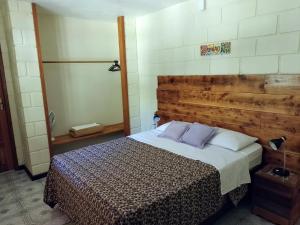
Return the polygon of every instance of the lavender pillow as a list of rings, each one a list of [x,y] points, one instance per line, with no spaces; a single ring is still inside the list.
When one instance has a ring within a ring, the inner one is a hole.
[[[204,148],[205,144],[213,137],[216,132],[216,130],[215,128],[204,125],[197,123],[193,123],[189,128],[182,136],[180,140],[181,142],[197,147],[202,148],[200,149]]]
[[[186,123],[181,122],[177,121],[172,121],[168,127],[159,135],[157,136],[171,139],[176,141],[180,141],[179,140],[186,130],[188,129],[189,125]]]

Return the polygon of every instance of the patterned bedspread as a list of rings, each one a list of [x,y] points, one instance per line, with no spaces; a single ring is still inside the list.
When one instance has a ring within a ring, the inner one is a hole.
[[[183,224],[192,225],[200,223],[219,210],[224,201],[220,192],[220,180],[219,173],[213,166],[197,161],[189,159],[126,137],[98,145],[90,146],[53,157],[46,183],[44,201],[53,208],[57,204],[76,224],[85,225],[121,225],[129,224],[133,225],[140,224],[170,225]]]

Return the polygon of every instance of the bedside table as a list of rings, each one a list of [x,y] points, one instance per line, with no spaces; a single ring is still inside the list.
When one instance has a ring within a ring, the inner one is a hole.
[[[285,178],[277,176],[272,173],[273,168],[277,165],[267,165],[262,169],[255,173],[253,183],[252,197],[253,201],[253,213],[266,219],[276,224],[285,225],[294,225],[300,217],[300,175],[295,172],[290,171],[290,176]]]

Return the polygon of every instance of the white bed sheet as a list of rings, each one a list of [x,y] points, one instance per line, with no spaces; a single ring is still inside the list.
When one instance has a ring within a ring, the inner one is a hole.
[[[238,187],[243,184],[249,183],[251,182],[249,170],[253,167],[261,163],[262,153],[262,148],[260,144],[255,143],[237,152],[226,149],[218,146],[212,145],[206,145],[205,149],[200,149],[186,144],[177,142],[165,138],[157,137],[162,131],[155,130],[151,130],[129,136],[138,141],[163,149],[188,158],[201,161],[205,163],[209,164],[213,166],[219,171],[220,175],[221,187],[221,191],[222,195],[224,195]]]

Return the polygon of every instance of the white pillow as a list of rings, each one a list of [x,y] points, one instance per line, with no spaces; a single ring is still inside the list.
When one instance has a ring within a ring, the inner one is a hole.
[[[169,122],[168,122],[157,127],[155,130],[159,131],[164,132],[168,126],[169,126],[172,121],[171,121]],[[192,123],[186,122],[178,121],[176,122],[181,122],[185,124],[189,125]]]
[[[169,126],[171,122],[167,122],[169,123],[166,123],[157,127],[156,130],[163,132],[165,131],[168,126]]]
[[[220,129],[218,133],[211,139],[210,139],[208,143],[214,145],[229,149],[234,151],[238,151],[253,143],[258,140],[258,138],[249,136],[245,134],[238,132],[233,131],[224,129]]]

